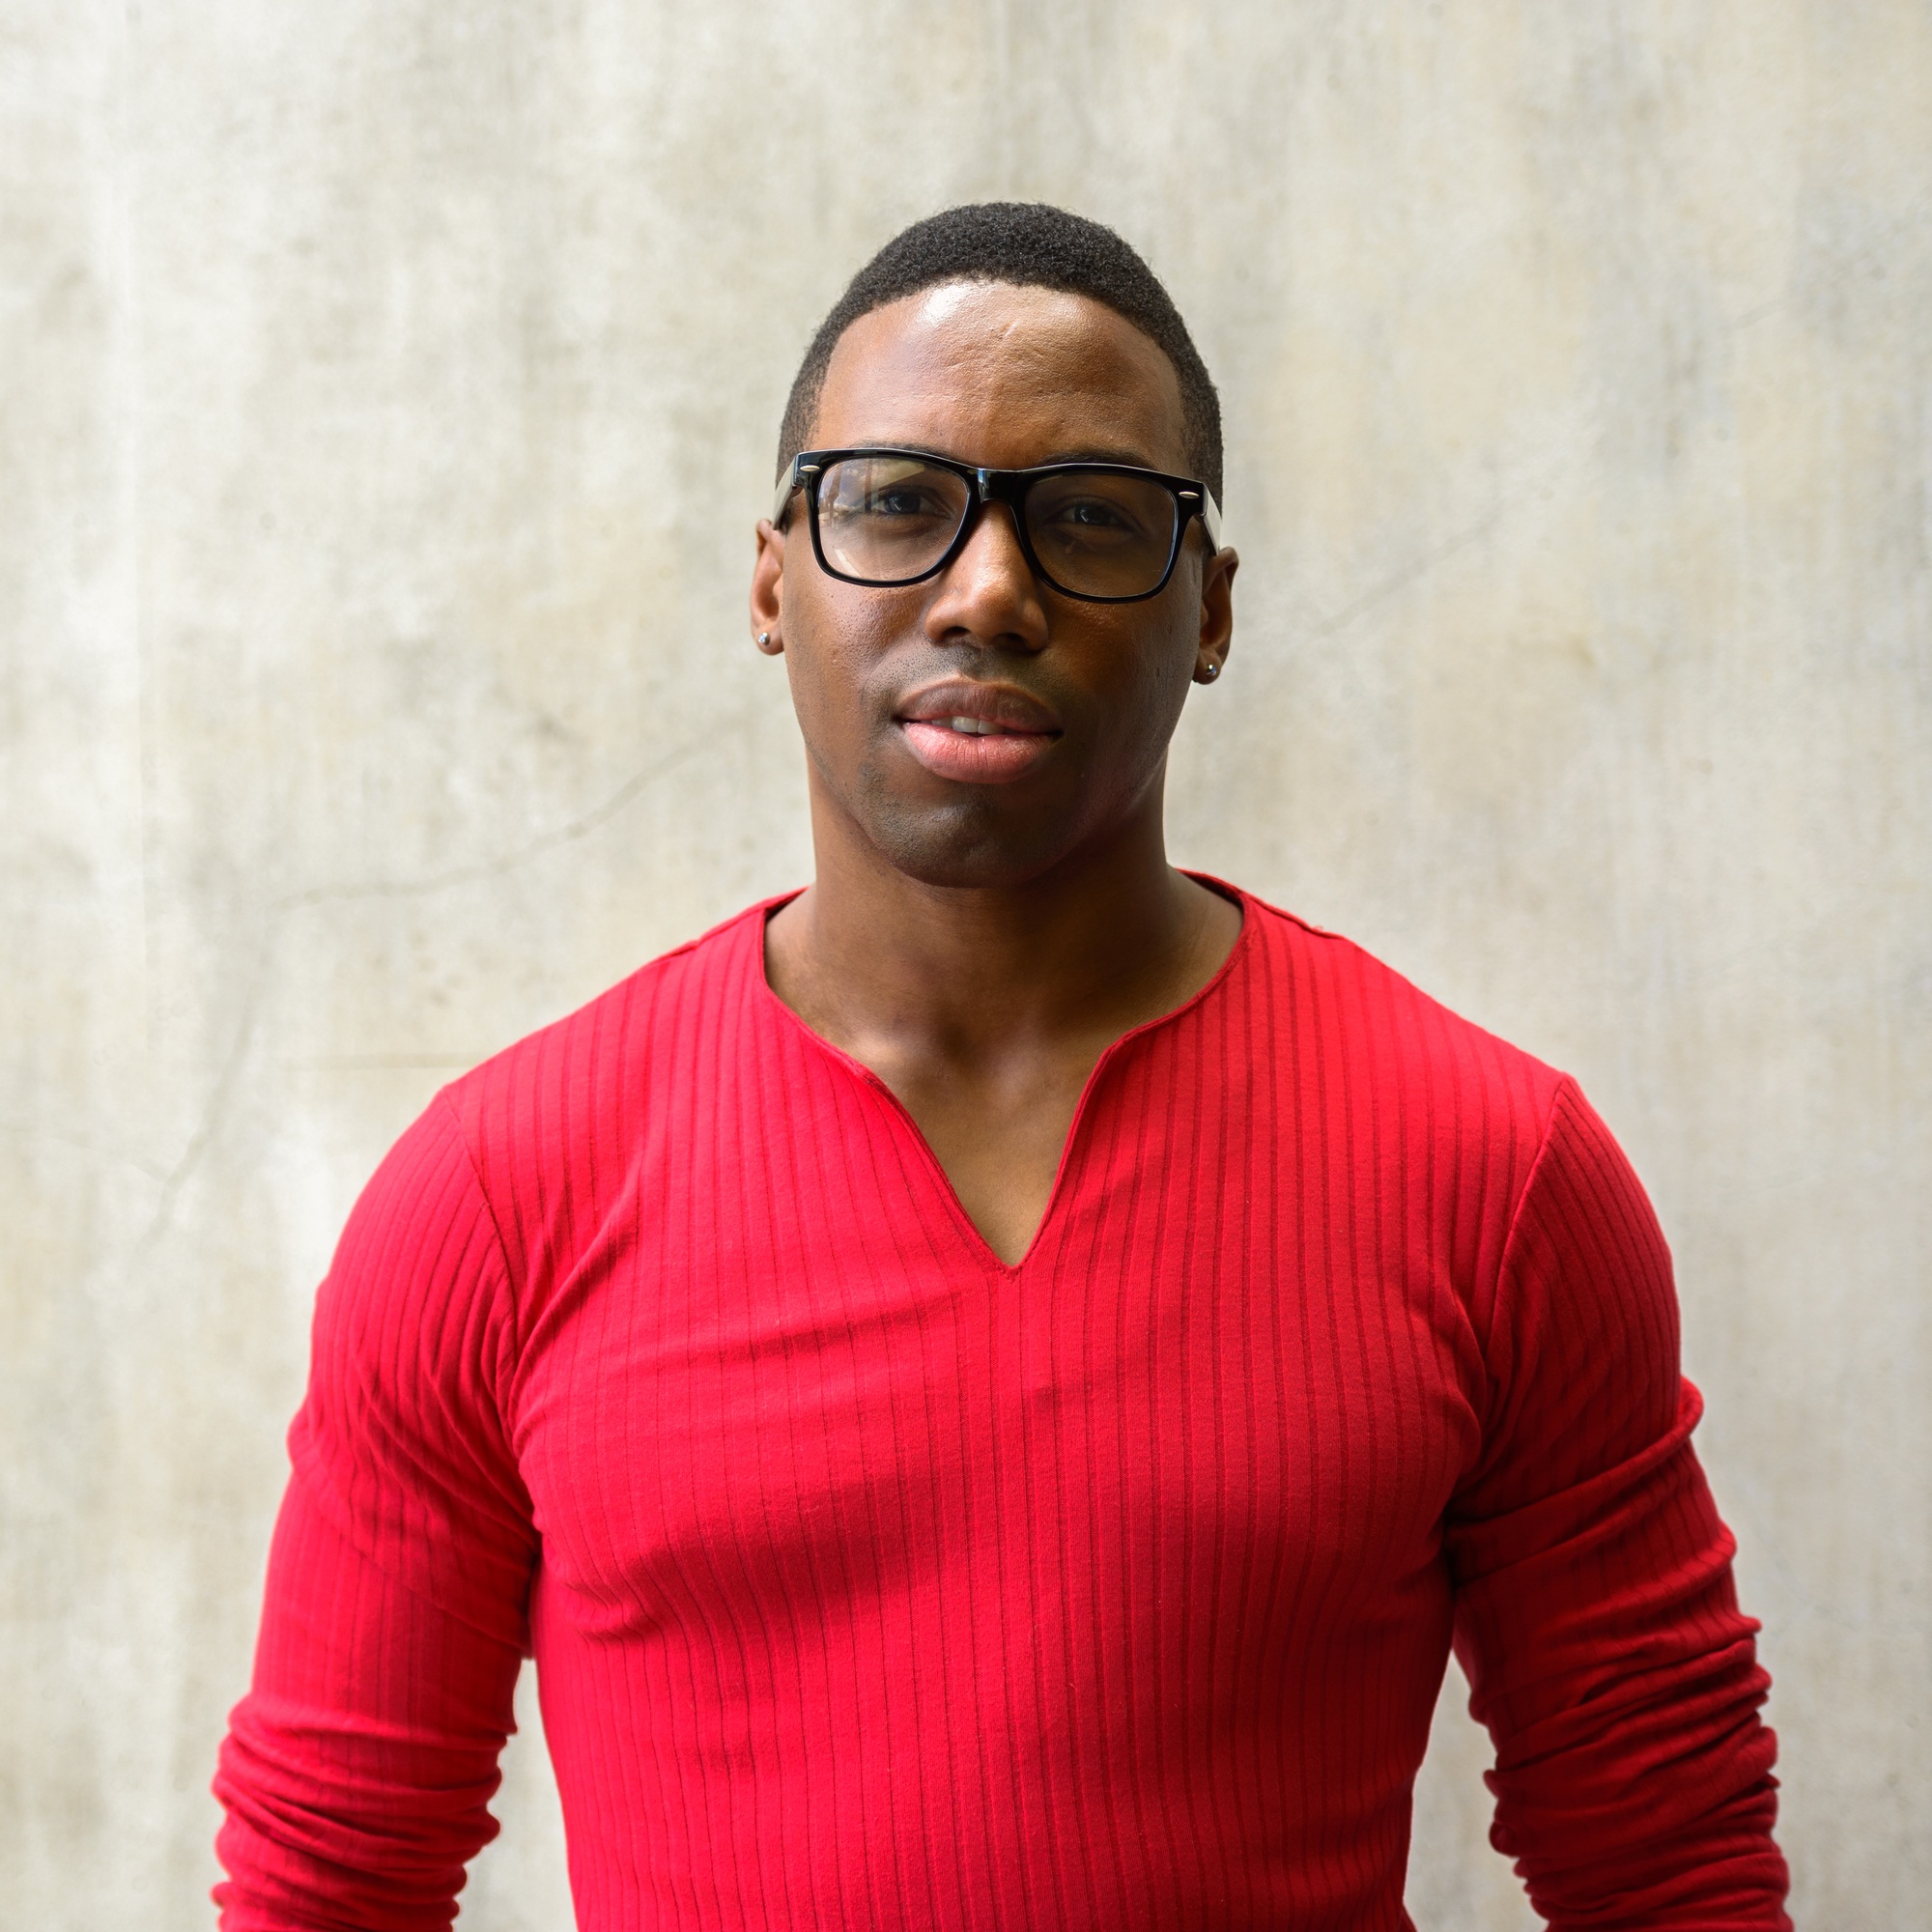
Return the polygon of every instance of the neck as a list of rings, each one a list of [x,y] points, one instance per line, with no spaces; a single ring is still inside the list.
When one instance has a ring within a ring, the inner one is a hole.
[[[1165,854],[1161,788],[1156,781],[1140,808],[1108,836],[1084,845],[1039,876],[1012,884],[967,887],[931,886],[895,869],[829,799],[812,799],[816,883],[773,921],[767,950],[774,986],[812,1025],[852,1049],[883,1036],[924,1037],[949,1056],[1003,1052],[1023,1040],[1119,1029],[1199,946],[1214,898],[1170,867]]]

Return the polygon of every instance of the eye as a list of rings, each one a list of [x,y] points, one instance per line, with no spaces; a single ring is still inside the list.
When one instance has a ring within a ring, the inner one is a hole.
[[[931,516],[944,513],[944,506],[937,501],[933,493],[909,481],[885,486],[867,494],[858,506],[862,514],[889,518]]]
[[[1117,503],[1098,497],[1071,498],[1054,507],[1051,518],[1055,523],[1094,530],[1108,531],[1132,529],[1136,526]]]
[[[834,466],[821,488],[821,510],[837,519],[859,521],[877,526],[943,522],[959,514],[962,485],[948,472],[937,471],[918,462],[897,458],[852,458]]]

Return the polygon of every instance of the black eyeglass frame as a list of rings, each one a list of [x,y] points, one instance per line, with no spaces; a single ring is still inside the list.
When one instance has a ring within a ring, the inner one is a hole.
[[[804,490],[815,560],[828,577],[865,587],[901,588],[928,581],[948,568],[967,544],[985,505],[996,501],[1008,504],[1022,553],[1035,577],[1061,594],[1086,603],[1122,604],[1145,601],[1160,594],[1171,579],[1190,524],[1198,517],[1213,552],[1220,549],[1221,515],[1211,493],[1201,481],[1130,465],[1100,461],[1072,460],[1013,470],[976,466],[924,450],[901,446],[868,445],[798,452],[780,480],[770,521],[781,528],[793,493]],[[1061,583],[1039,561],[1027,528],[1024,505],[1028,493],[1038,480],[1071,471],[1123,475],[1162,485],[1176,500],[1177,513],[1171,549],[1158,582],[1150,589],[1119,598],[1075,591]],[[938,561],[912,578],[881,580],[859,577],[836,569],[827,562],[820,533],[817,479],[834,465],[846,459],[906,457],[960,476],[973,490],[958,529]]]

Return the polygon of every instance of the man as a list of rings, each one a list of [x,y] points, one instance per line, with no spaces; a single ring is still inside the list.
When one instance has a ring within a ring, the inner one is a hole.
[[[322,1294],[252,1689],[222,1754],[229,1927],[440,1927],[481,1843],[521,1657],[534,1653],[584,1927],[1400,1928],[1411,1786],[1453,1636],[1497,1747],[1495,1835],[1558,1927],[1785,1927],[1762,1675],[1694,1453],[1666,1252],[1637,1181],[1571,1082],[1444,1011],[1352,946],[1164,859],[1164,757],[1183,700],[1227,662],[1236,556],[1217,543],[1222,450],[1215,390],[1167,294],[1119,237],[1048,207],[956,209],[901,234],[861,273],[813,341],[786,410],[777,506],[758,527],[751,628],[786,665],[809,760],[816,882],[732,920],[445,1090],[391,1154],[356,1207]]]

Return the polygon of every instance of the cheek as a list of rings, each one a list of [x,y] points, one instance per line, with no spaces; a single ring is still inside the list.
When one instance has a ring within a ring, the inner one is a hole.
[[[844,744],[851,729],[856,707],[836,654],[817,650],[794,638],[787,639],[785,655],[786,672],[794,712],[808,748],[816,754],[837,753]]]
[[[784,659],[794,709],[810,748],[826,753],[855,747],[869,728],[876,709],[867,686],[882,656],[888,633],[875,610],[841,610],[821,578],[804,594],[794,596],[789,610]]]
[[[1163,750],[1184,704],[1194,666],[1193,634],[1184,634],[1177,616],[1170,615],[1159,627],[1120,637],[1110,661],[1108,710],[1114,719],[1118,743],[1143,753]]]

